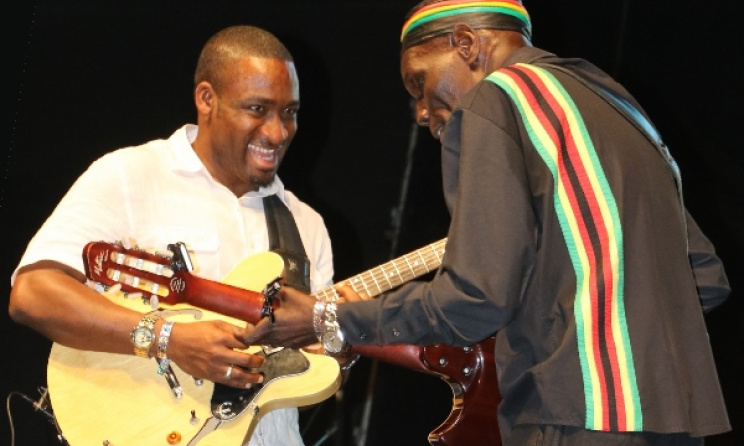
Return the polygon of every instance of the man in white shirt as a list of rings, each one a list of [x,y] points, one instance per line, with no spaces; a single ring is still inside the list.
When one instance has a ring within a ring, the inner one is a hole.
[[[276,173],[297,128],[297,113],[300,106],[298,78],[291,54],[277,38],[263,29],[247,26],[234,26],[218,32],[205,44],[196,66],[194,97],[199,125],[185,125],[165,139],[120,149],[101,157],[77,180],[29,244],[11,280],[10,315],[15,322],[33,328],[57,344],[79,350],[155,357],[158,352],[158,332],[162,336],[166,317],[161,317],[148,327],[157,340],[147,347],[133,345],[132,328],[148,324],[141,313],[117,304],[86,285],[82,255],[83,246],[92,241],[135,240],[138,246],[166,250],[168,243],[186,241],[200,277],[218,281],[244,258],[270,249],[262,198],[274,194],[292,211],[309,263],[309,285],[312,290],[332,284],[333,269],[331,243],[322,217],[283,186]],[[189,375],[236,388],[246,388],[262,381],[262,375],[248,370],[263,365],[264,357],[241,351],[249,348],[241,340],[245,329],[218,319],[173,323],[166,341],[168,359]],[[261,417],[248,445],[302,445],[296,408],[280,408]],[[152,408],[144,408],[131,418],[151,416]]]

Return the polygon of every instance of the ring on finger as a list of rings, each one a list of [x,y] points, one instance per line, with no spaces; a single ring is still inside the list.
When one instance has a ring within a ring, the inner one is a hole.
[[[227,369],[225,373],[224,378],[229,380],[231,377],[233,369],[233,365],[231,364],[230,364]]]

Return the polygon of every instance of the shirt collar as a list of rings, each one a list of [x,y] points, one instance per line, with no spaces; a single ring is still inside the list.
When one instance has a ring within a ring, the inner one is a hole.
[[[257,197],[261,198],[272,195],[277,195],[288,207],[289,205],[283,184],[279,177],[275,175],[274,180],[271,184],[265,187],[261,187],[258,191],[249,191],[243,196],[249,198]]]
[[[187,124],[180,128],[169,138],[168,143],[173,155],[172,160],[172,167],[175,172],[194,173],[202,172],[207,172],[206,168],[196,154],[191,144],[196,138],[198,131],[198,126],[191,124]]]
[[[504,61],[503,66],[508,66],[519,62],[530,63],[542,58],[554,57],[556,55],[554,54],[536,47],[528,46],[520,48],[510,54]]]

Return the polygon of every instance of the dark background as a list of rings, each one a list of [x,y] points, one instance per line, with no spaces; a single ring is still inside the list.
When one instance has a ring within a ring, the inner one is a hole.
[[[75,178],[96,158],[109,150],[167,136],[184,123],[195,121],[192,93],[192,73],[199,50],[209,36],[225,26],[246,23],[265,27],[280,37],[294,54],[301,81],[300,131],[279,173],[286,186],[324,215],[334,245],[337,282],[445,236],[448,219],[441,195],[438,146],[426,131],[412,130],[411,104],[398,76],[398,36],[404,14],[416,1],[330,0],[214,1],[35,1],[3,12],[7,39],[3,53],[8,126],[5,153],[1,160],[0,213],[3,224],[1,276],[8,280],[27,243]],[[710,438],[707,445],[742,445],[744,398],[738,366],[742,359],[742,268],[744,195],[741,132],[742,77],[737,67],[744,46],[740,31],[741,8],[734,1],[606,1],[542,2],[526,0],[534,23],[534,44],[562,55],[589,59],[621,81],[638,98],[657,125],[681,167],[688,207],[716,246],[727,267],[734,293],[726,304],[706,317],[734,432]],[[446,418],[452,407],[451,388],[439,378],[362,359],[340,397],[326,401],[317,412],[302,412],[307,444],[353,445],[365,402],[372,405],[366,445],[427,445],[427,434]],[[15,325],[2,310],[0,324],[2,360],[0,394],[9,406],[18,446],[58,444],[42,415],[14,392],[37,399],[37,387],[43,385],[50,343],[31,330]],[[11,444],[10,422],[6,416],[0,422],[0,444]],[[8,281],[0,296],[5,307],[10,286]],[[402,209],[400,226],[395,225],[395,209]]]

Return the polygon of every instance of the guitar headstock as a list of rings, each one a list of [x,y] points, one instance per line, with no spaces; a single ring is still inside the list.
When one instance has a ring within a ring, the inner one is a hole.
[[[181,274],[176,274],[185,268],[185,264],[191,265],[182,243],[169,245],[169,249],[175,250],[163,253],[149,252],[139,248],[127,248],[121,243],[114,243],[98,241],[87,243],[83,251],[83,261],[87,278],[106,286],[121,285],[122,291],[129,293],[142,293],[145,298],[155,298],[162,303],[173,304],[180,302],[178,294],[185,286],[178,284],[186,279]],[[186,256],[184,260],[184,251]]]

